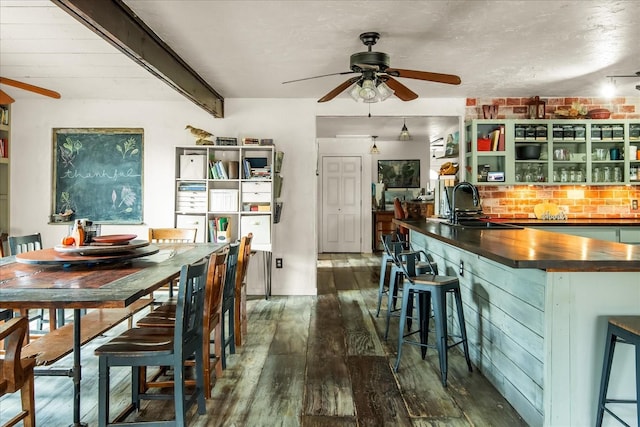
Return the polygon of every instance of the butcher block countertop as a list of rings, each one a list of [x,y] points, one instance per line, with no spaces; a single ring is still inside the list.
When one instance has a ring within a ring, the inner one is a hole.
[[[630,245],[527,228],[525,223],[523,228],[505,229],[476,229],[450,225],[438,220],[431,220],[403,221],[394,219],[394,223],[400,224],[414,231],[513,268],[533,268],[551,271],[640,271],[640,245]],[[507,221],[513,225],[517,221]],[[609,221],[608,226],[615,225]]]

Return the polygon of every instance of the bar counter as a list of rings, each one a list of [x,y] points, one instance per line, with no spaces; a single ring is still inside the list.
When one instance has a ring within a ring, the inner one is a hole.
[[[623,244],[524,227],[515,229],[475,229],[449,225],[439,220],[393,221],[410,229],[410,240],[414,248],[423,248],[433,256],[441,274],[459,277],[472,362],[507,399],[531,426],[594,426],[608,315],[640,315],[640,246]],[[635,358],[629,346],[617,346],[610,390],[617,398],[635,399],[635,379],[633,375]],[[620,412],[628,421],[636,415],[632,404]],[[449,327],[456,333],[457,321],[452,321]]]
[[[395,224],[401,224],[413,231],[453,245],[470,252],[514,268],[535,268],[550,271],[640,271],[640,245],[629,245],[539,230],[531,228],[497,229],[488,230],[451,226],[441,220],[428,220],[406,221],[394,220]],[[545,222],[534,220],[536,225],[548,225],[549,221]],[[511,220],[509,224],[524,225],[524,223]]]

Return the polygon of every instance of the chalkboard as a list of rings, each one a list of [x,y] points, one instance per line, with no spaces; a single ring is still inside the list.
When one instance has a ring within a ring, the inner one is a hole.
[[[120,224],[143,223],[143,129],[117,129],[111,128],[89,129],[65,129],[55,128],[53,132],[53,181],[52,213],[61,213],[69,209],[74,211],[74,218],[86,218],[94,222]]]

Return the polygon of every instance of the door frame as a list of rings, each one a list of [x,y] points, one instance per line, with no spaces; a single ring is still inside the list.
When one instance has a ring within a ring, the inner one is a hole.
[[[361,174],[360,178],[361,182],[361,219],[360,230],[361,236],[360,249],[360,253],[371,253],[372,225],[372,211],[371,199],[372,155],[367,152],[371,144],[371,138],[368,137],[364,138],[317,138],[317,167],[316,171],[317,183],[317,203],[318,207],[316,219],[317,229],[317,247],[318,253],[323,253],[322,230],[322,221],[324,208],[322,194],[322,166],[324,157],[359,157],[361,162]],[[368,147],[363,151],[362,146]]]

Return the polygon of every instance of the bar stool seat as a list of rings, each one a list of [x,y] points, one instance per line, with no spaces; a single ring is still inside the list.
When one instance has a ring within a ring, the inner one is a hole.
[[[605,411],[622,424],[628,427],[629,425],[605,405],[609,403],[624,404],[636,404],[637,418],[637,425],[640,425],[640,316],[620,316],[609,318],[602,373],[597,414],[596,426],[601,427]],[[636,400],[620,399],[611,399],[607,397],[612,364],[616,343],[624,343],[635,346],[636,374]]]
[[[408,256],[406,264],[402,264],[404,278],[402,306],[401,310],[398,341],[398,353],[394,370],[398,372],[402,353],[402,344],[410,344],[420,346],[423,360],[426,355],[427,347],[436,348],[438,352],[442,385],[447,387],[448,349],[462,344],[466,361],[470,373],[472,371],[462,304],[459,281],[456,277],[433,274],[416,275],[415,257]],[[458,341],[448,344],[447,340],[451,337],[448,332],[447,321],[447,308],[446,297],[447,293],[453,293],[455,300],[460,332],[461,336]],[[409,301],[413,294],[418,294],[418,309],[419,329],[405,334],[405,327],[409,313]],[[433,308],[436,336],[436,345],[429,345],[428,340],[429,325],[431,314],[431,308]],[[419,333],[419,341],[410,337]]]

